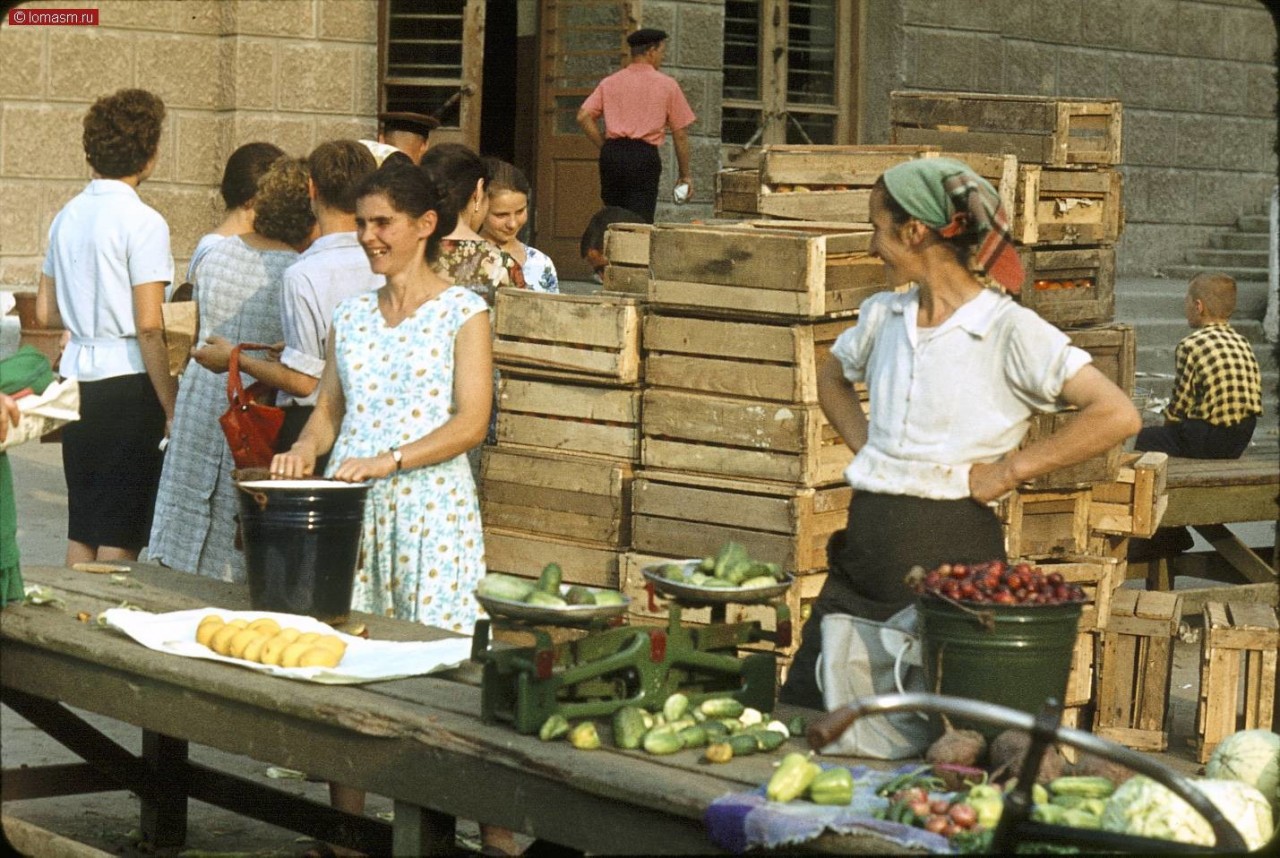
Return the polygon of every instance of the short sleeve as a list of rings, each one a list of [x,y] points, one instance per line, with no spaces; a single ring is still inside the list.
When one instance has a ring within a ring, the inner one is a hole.
[[[831,355],[840,361],[844,377],[851,382],[861,382],[866,380],[866,370],[875,338],[887,315],[891,312],[884,299],[896,296],[886,295],[873,296],[865,301],[860,308],[857,323],[840,334],[831,350]]]
[[[672,79],[670,88],[671,90],[668,101],[667,118],[667,123],[670,128],[677,130],[685,128],[694,122],[696,118],[678,82]]]
[[[583,103],[581,109],[598,118],[603,112],[603,98],[602,87],[599,83],[596,87]]]
[[[1039,412],[1056,410],[1064,386],[1078,371],[1093,360],[1089,353],[1072,345],[1067,335],[1029,310],[1017,307],[1007,346],[1009,358],[1006,364],[1006,377],[1020,399]]]
[[[281,293],[281,320],[285,344],[280,360],[286,367],[318,379],[324,371],[325,337],[331,320],[325,319],[316,296],[314,285],[303,275],[296,273],[292,265],[283,275]]]
[[[170,249],[170,235],[168,225],[159,213],[148,209],[144,218],[140,219],[138,227],[129,233],[128,265],[129,283],[134,286],[158,281],[167,284],[173,281],[174,265]]]

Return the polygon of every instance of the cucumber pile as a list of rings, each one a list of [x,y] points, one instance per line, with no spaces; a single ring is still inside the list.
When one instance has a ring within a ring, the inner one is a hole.
[[[709,698],[694,706],[685,694],[677,693],[667,698],[660,712],[652,713],[638,706],[625,706],[614,713],[612,724],[613,742],[616,747],[628,750],[642,749],[653,755],[667,755],[686,749],[704,749],[704,759],[710,762],[726,762],[734,757],[777,750],[793,735],[805,732],[803,719],[795,718],[788,726],[730,697]],[[594,724],[588,720],[572,726],[562,715],[551,715],[540,729],[539,736],[544,742],[565,738],[577,749],[592,750],[602,746]]]
[[[664,579],[677,583],[708,588],[732,588],[747,589],[771,586],[787,578],[778,564],[753,560],[744,546],[732,540],[725,543],[716,555],[704,557],[697,565],[668,563],[661,566],[658,571]]]
[[[543,607],[562,608],[573,606],[614,606],[624,604],[625,600],[621,593],[613,590],[594,590],[577,584],[561,590],[562,570],[557,563],[548,563],[542,571],[537,582],[501,573],[487,573],[477,585],[477,593],[483,597]]]

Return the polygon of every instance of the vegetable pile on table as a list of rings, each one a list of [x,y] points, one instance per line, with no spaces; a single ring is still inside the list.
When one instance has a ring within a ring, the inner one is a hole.
[[[621,605],[626,601],[621,593],[613,590],[593,589],[578,585],[562,589],[562,569],[557,563],[548,563],[543,569],[537,582],[501,573],[488,573],[480,580],[476,591],[480,596],[541,607],[560,608],[577,605]]]
[[[707,556],[695,564],[664,563],[658,570],[664,579],[681,584],[709,588],[732,588],[751,589],[773,585],[787,579],[778,563],[754,561],[744,546],[737,542],[730,540],[721,547],[715,556]]]

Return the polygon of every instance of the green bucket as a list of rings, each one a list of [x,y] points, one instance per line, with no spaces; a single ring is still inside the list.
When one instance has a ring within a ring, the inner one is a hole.
[[[926,690],[1001,705],[1032,714],[1038,713],[1048,698],[1064,699],[1082,606],[1079,602],[1050,605],[966,605],[963,609],[940,599],[925,596],[918,600],[920,635],[923,643]],[[977,730],[992,739],[1001,729],[981,723],[955,725]],[[990,617],[990,627],[981,617]]]

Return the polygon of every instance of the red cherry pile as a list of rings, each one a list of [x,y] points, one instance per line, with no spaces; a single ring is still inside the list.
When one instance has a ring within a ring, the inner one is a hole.
[[[915,578],[913,585],[917,593],[940,596],[963,602],[1009,605],[1048,605],[1086,601],[1086,596],[1079,586],[1065,582],[1060,573],[1046,573],[1026,562],[1011,566],[1000,559],[975,564],[946,563]]]

